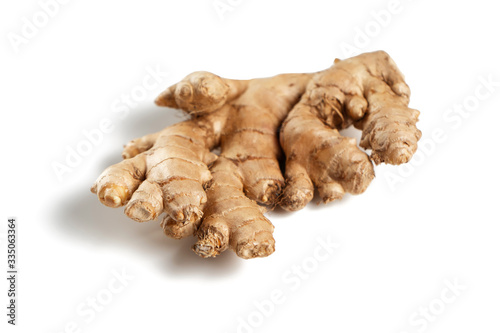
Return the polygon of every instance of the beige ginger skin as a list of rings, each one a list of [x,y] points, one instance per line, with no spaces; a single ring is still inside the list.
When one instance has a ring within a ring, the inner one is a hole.
[[[374,176],[373,164],[386,163],[397,165],[408,162],[416,150],[421,133],[416,127],[419,112],[408,107],[410,92],[403,76],[386,52],[365,53],[343,61],[337,59],[332,67],[321,72],[306,74],[284,74],[269,78],[246,80],[225,79],[207,72],[195,72],[169,88],[156,99],[156,105],[180,109],[191,115],[191,119],[166,128],[162,131],[133,140],[126,145],[123,152],[123,161],[107,168],[91,188],[102,203],[110,207],[125,206],[125,214],[139,222],[153,220],[165,212],[161,226],[167,235],[177,239],[193,235],[198,238],[193,250],[202,257],[213,257],[230,248],[243,258],[265,257],[274,252],[273,224],[262,214],[278,205],[289,211],[299,210],[312,200],[315,186],[324,203],[342,198],[345,192],[356,194],[364,192]],[[352,125],[362,131],[360,147],[371,150],[370,157],[356,145],[355,139],[341,136],[339,130]],[[222,148],[219,157],[211,152],[216,147]],[[284,176],[279,164],[284,159]]]

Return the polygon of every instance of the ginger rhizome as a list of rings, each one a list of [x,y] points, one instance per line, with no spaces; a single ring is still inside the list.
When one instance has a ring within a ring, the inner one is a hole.
[[[190,119],[166,128],[162,131],[133,140],[124,147],[123,162],[107,167],[91,189],[103,204],[112,207],[125,206],[126,215],[139,222],[153,220],[165,212],[161,225],[167,235],[177,239],[193,235],[198,239],[192,249],[201,257],[214,257],[230,247],[241,258],[264,257],[274,252],[273,224],[262,214],[278,205],[289,211],[301,209],[313,198],[315,186],[324,203],[342,198],[346,192],[356,194],[363,193],[374,176],[373,164],[386,163],[395,165],[408,162],[416,150],[421,133],[416,127],[419,112],[408,107],[410,91],[394,62],[384,51],[363,54],[343,61],[337,59],[332,67],[321,72],[305,74],[284,74],[269,78],[246,80],[225,79],[207,72],[195,72],[169,88],[156,99],[156,105],[183,110],[190,115]],[[355,139],[342,136],[338,131],[352,125],[362,131],[360,147],[371,150],[370,157],[356,145]],[[211,152],[218,147],[222,150],[218,156]],[[284,176],[280,167],[280,161],[285,161]]]

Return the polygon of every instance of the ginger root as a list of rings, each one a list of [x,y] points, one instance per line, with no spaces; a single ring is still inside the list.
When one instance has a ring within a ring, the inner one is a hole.
[[[225,79],[207,72],[195,72],[169,88],[156,99],[156,105],[180,109],[191,115],[191,119],[166,128],[162,131],[133,140],[125,146],[122,162],[108,167],[91,188],[103,204],[112,207],[125,206],[125,213],[134,220],[141,222],[153,220],[165,211],[161,226],[167,235],[177,239],[193,235],[198,238],[193,250],[202,257],[213,257],[230,248],[243,258],[264,257],[274,252],[273,224],[262,214],[278,205],[290,211],[301,209],[313,198],[315,185],[324,203],[342,198],[345,192],[359,194],[365,190],[374,176],[372,162],[398,164],[408,162],[415,151],[421,134],[416,127],[419,111],[408,108],[410,91],[394,62],[385,52],[380,51],[361,55],[342,61],[337,59],[332,67],[321,72],[306,74],[284,74],[269,78],[246,80]],[[371,157],[357,147],[355,139],[341,136],[338,131],[351,125],[362,130],[361,147],[372,150]],[[279,162],[286,158],[284,177]],[[217,147],[221,148],[220,157],[210,152]]]

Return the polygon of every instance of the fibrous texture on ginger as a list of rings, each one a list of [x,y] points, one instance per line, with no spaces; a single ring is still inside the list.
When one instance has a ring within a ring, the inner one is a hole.
[[[161,225],[167,236],[180,239],[194,234],[198,239],[192,249],[201,257],[212,257],[231,247],[241,258],[265,257],[274,251],[273,224],[263,215],[266,210],[278,206],[291,211],[303,208],[313,197],[315,186],[324,203],[342,198],[345,193],[362,194],[374,177],[373,162],[396,164],[407,163],[415,151],[421,134],[416,127],[419,111],[408,108],[410,91],[394,62],[385,52],[379,51],[336,62],[331,68],[318,73],[300,74],[284,74],[269,78],[246,80],[225,79],[207,72],[196,72],[170,87],[156,99],[157,105],[180,109],[191,115],[190,119],[130,142],[125,147],[122,162],[111,166],[102,173],[92,188],[103,204],[112,207],[125,206],[125,214],[139,222],[153,220],[165,212]],[[338,131],[352,125],[362,131],[360,147],[371,150],[370,157],[356,145],[355,139],[342,136]],[[217,147],[221,149],[219,157],[211,152]],[[285,161],[284,173],[280,168],[280,161]]]

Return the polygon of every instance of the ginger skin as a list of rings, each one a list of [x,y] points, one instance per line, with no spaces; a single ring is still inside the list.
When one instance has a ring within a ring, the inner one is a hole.
[[[309,83],[306,91],[282,124],[280,136],[281,144],[287,157],[285,175],[287,183],[281,203],[282,208],[293,211],[303,208],[313,197],[314,183],[324,203],[342,198],[345,192],[356,194],[364,192],[374,176],[373,166],[367,155],[358,148],[354,139],[341,136],[338,131],[352,125],[362,130],[361,148],[372,149],[371,160],[377,164],[384,162],[396,165],[408,162],[416,150],[421,133],[416,127],[419,111],[407,107],[409,100],[410,90],[392,59],[384,52],[375,52],[360,55],[343,61],[337,59],[331,68],[315,75]]]
[[[243,258],[264,257],[274,252],[273,224],[262,214],[278,205],[288,210],[300,210],[311,200],[316,186],[324,203],[341,198],[346,192],[357,194],[365,190],[374,176],[372,162],[398,164],[407,162],[416,150],[421,133],[415,126],[419,111],[407,108],[410,91],[396,65],[385,52],[379,51],[336,62],[332,67],[322,72],[307,74],[284,74],[269,78],[246,80],[228,80],[207,72],[196,72],[170,87],[157,98],[156,105],[181,109],[191,115],[191,119],[166,128],[161,131],[132,141],[125,146],[122,162],[109,167],[100,176],[92,188],[103,204],[112,207],[126,206],[125,213],[134,220],[142,222],[156,219],[162,212],[166,213],[161,224],[166,235],[178,239],[194,234],[198,239],[192,250],[202,257],[213,257],[230,248]],[[362,130],[361,148],[372,149],[371,159],[357,147],[354,139],[341,136],[338,131],[351,125]],[[279,161],[286,157],[285,176],[281,171]],[[217,147],[221,148],[220,157],[210,152]]]

